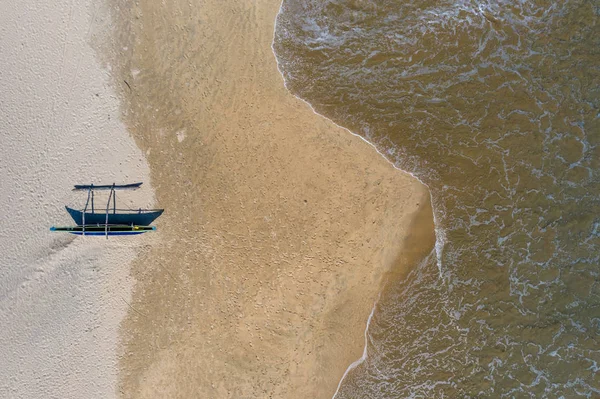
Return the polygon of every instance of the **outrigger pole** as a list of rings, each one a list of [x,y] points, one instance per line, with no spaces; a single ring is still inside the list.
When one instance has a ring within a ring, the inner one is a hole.
[[[115,189],[113,190],[126,189],[135,189],[139,188],[142,184],[140,181],[139,183],[135,183],[120,185],[115,184],[105,185],[92,185],[94,184],[86,185],[74,185],[74,191],[81,190],[87,190],[91,189],[98,190],[108,190]]]
[[[116,213],[116,197],[115,190],[114,191],[115,184],[113,184],[110,190],[109,197],[107,203],[106,211],[105,232],[106,239],[108,239],[108,226],[109,210],[111,198],[111,195],[113,198],[113,202],[115,206],[113,213]]]
[[[88,205],[90,201],[90,196],[92,196],[91,198],[92,204],[92,213],[93,211],[94,206],[93,204],[93,185],[91,185],[88,191],[88,195],[85,207],[84,208],[82,218],[82,235],[85,236],[85,215]]]

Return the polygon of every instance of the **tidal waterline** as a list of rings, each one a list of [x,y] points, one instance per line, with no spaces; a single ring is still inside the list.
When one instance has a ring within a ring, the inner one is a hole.
[[[515,2],[351,0],[285,0],[278,18],[274,47],[289,90],[310,102],[316,111],[370,140],[399,167],[416,175],[431,188],[439,228],[446,237],[439,268],[434,257],[415,269],[406,280],[392,284],[383,294],[369,328],[369,357],[347,375],[336,397],[511,396],[592,396],[600,394],[600,272],[599,162],[600,8],[597,2],[580,0]]]

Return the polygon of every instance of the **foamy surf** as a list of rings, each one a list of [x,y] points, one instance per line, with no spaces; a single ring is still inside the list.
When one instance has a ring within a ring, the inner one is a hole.
[[[592,310],[598,302],[589,285],[596,274],[598,243],[596,229],[598,168],[593,153],[597,140],[597,103],[594,89],[598,12],[590,2],[575,0],[549,5],[541,1],[512,4],[467,1],[379,2],[327,2],[286,0],[278,22],[276,48],[288,88],[311,102],[317,110],[369,139],[396,164],[416,174],[431,187],[437,225],[443,225],[445,246],[435,245],[444,268],[425,267],[419,284],[400,283],[392,300],[382,299],[370,331],[385,331],[381,345],[390,356],[380,356],[383,367],[370,367],[374,362],[366,362],[366,371],[359,377],[359,395],[411,396],[546,395],[591,397],[600,392],[594,378],[580,361],[591,362],[598,351],[588,351],[586,334],[598,327]],[[540,348],[521,359],[524,347]],[[562,353],[561,362],[546,353]],[[417,306],[412,302],[415,297],[426,298]],[[431,347],[445,348],[431,353]],[[528,375],[524,381],[515,375]]]
[[[425,186],[429,188],[427,184],[415,174],[410,171],[402,169],[387,156],[373,143],[363,136],[352,131],[345,127],[338,124],[334,121],[320,113],[316,111],[312,104],[305,99],[299,96],[288,88],[288,83],[274,47],[277,28],[277,23],[283,7],[283,0],[282,0],[274,24],[273,39],[271,49],[276,62],[277,68],[281,76],[284,86],[288,91],[292,95],[296,98],[309,106],[313,113],[329,121],[334,125],[354,136],[359,138],[370,146],[387,162],[395,169],[409,175],[417,180]],[[438,221],[439,217],[436,215],[439,211],[435,205],[434,199],[429,189],[431,203],[433,210],[436,239],[435,245],[437,260],[436,260],[441,279],[442,275],[442,257],[445,240],[445,233],[443,228]]]

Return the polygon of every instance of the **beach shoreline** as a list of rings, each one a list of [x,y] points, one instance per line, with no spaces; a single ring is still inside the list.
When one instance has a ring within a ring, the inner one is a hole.
[[[429,191],[414,178],[396,169],[368,143],[313,112],[308,104],[290,94],[284,86],[271,46],[274,24],[281,3],[275,0],[255,5],[210,1],[195,7],[183,1],[166,6],[149,2],[133,5],[115,1],[112,8],[118,27],[114,56],[114,81],[123,100],[123,119],[147,157],[159,205],[167,210],[161,221],[160,241],[143,257],[135,261],[132,272],[136,282],[130,311],[121,328],[120,392],[125,397],[331,397],[349,365],[363,354],[365,327],[375,301],[385,282],[404,276],[415,259],[430,252],[435,240]],[[422,228],[411,226],[418,219]]]

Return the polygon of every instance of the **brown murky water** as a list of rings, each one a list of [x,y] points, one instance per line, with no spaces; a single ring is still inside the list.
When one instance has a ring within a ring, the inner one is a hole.
[[[516,1],[284,0],[277,24],[274,49],[290,90],[311,103],[317,111],[375,143],[391,160],[429,185],[433,195],[438,236],[437,254],[416,267],[407,280],[392,285],[381,297],[368,331],[368,357],[343,380],[337,398],[438,397],[600,397],[600,1]]]

